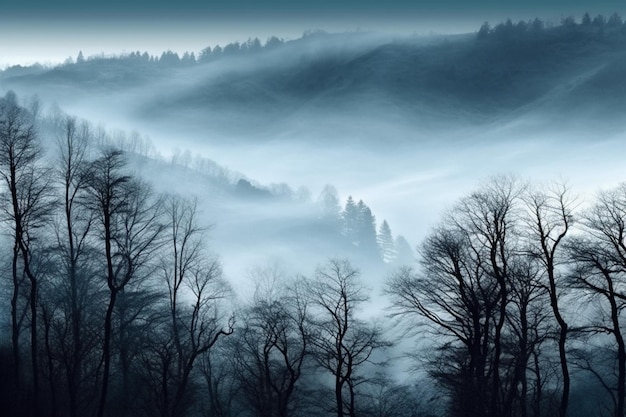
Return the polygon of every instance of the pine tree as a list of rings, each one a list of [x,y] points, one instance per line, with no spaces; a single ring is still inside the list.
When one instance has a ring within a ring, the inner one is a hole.
[[[415,255],[410,245],[404,237],[400,235],[398,235],[395,240],[396,257],[394,262],[399,265],[411,265],[415,263]]]
[[[376,225],[375,217],[372,213],[369,207],[361,200],[357,204],[357,232],[356,236],[357,240],[357,244],[363,252],[369,255],[379,255],[377,240]]]
[[[487,39],[489,36],[491,32],[491,28],[488,22],[485,22],[480,28],[477,35],[478,39]]]
[[[379,229],[377,237],[377,241],[379,248],[382,260],[386,263],[392,263],[396,258],[396,249],[391,230],[386,220],[384,220]]]
[[[342,224],[342,234],[347,237],[352,244],[358,245],[358,233],[359,211],[352,197],[353,196],[349,196],[346,202],[345,207],[341,214]]]

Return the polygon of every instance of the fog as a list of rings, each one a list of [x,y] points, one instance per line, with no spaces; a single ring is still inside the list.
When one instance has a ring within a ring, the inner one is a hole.
[[[510,172],[525,180],[550,181],[564,178],[575,191],[586,196],[623,180],[624,121],[613,116],[614,91],[606,98],[599,82],[614,79],[610,71],[621,55],[600,48],[583,51],[572,57],[579,65],[568,67],[545,53],[533,57],[543,72],[519,71],[511,75],[506,63],[488,61],[503,51],[496,48],[477,49],[473,35],[417,37],[355,32],[344,34],[314,33],[303,38],[251,54],[228,56],[188,67],[148,68],[120,61],[89,59],[83,64],[14,75],[8,70],[0,80],[2,90],[14,89],[20,95],[38,94],[44,104],[57,103],[63,110],[109,128],[136,132],[149,137],[165,160],[176,152],[189,150],[192,156],[207,157],[257,184],[287,183],[291,188],[308,187],[314,200],[327,183],[337,187],[342,205],[349,195],[368,204],[379,223],[386,218],[395,234],[403,234],[414,247],[438,221],[444,210],[492,175]],[[301,224],[314,217],[313,202],[305,206],[241,199],[204,190],[203,179],[191,180],[183,170],[173,171],[163,178],[158,167],[145,173],[162,190],[175,190],[198,194],[213,230],[211,245],[222,258],[228,275],[236,282],[254,265],[279,260],[293,266],[293,271],[304,272],[333,253],[338,248],[314,244],[299,245],[309,230]],[[279,223],[286,232],[271,232]],[[369,281],[380,283],[383,277],[370,277]]]
[[[264,41],[242,38],[232,43],[215,38],[209,49],[182,57],[182,37],[164,45],[162,56],[154,39],[130,55],[124,47],[115,55],[85,55],[59,66],[10,67],[0,73],[0,96],[13,89],[24,107],[41,116],[41,135],[53,159],[54,138],[47,129],[66,113],[86,120],[98,145],[115,145],[125,151],[128,172],[149,181],[155,192],[197,197],[197,223],[208,230],[205,244],[220,260],[224,274],[234,291],[235,304],[252,305],[260,276],[278,271],[280,285],[315,276],[317,267],[332,258],[346,258],[357,268],[370,299],[359,307],[358,317],[383,324],[383,337],[399,341],[387,351],[377,351],[373,359],[390,359],[390,375],[407,376],[406,350],[427,356],[449,337],[450,327],[423,324],[440,313],[414,319],[406,327],[396,326],[389,314],[399,303],[383,292],[403,265],[415,263],[422,244],[458,202],[499,174],[518,178],[520,184],[566,184],[576,196],[576,209],[584,208],[600,191],[614,187],[626,180],[626,121],[621,114],[626,106],[625,57],[626,23],[618,29],[606,22],[606,31],[569,25],[532,27],[536,22],[503,24],[480,35],[478,31],[423,36],[412,33],[358,31],[331,33],[310,30],[300,37]],[[560,294],[565,315],[583,326],[608,315],[601,304],[578,306],[580,294],[569,287]],[[537,334],[544,331],[552,354],[543,365],[552,376],[557,352],[552,321],[545,281],[532,288],[541,293],[542,318],[529,324]],[[400,256],[401,239],[393,240],[398,257],[386,260],[381,240],[383,220],[388,222],[393,238],[403,237],[409,243]],[[538,284],[542,260],[533,264],[512,277]],[[495,286],[482,282],[478,287],[497,302]],[[433,280],[430,295],[449,287]],[[423,365],[418,376],[405,379],[419,382],[430,369]],[[350,224],[350,206],[363,224]],[[612,343],[607,339],[593,338],[602,346]],[[435,303],[435,309],[455,306]],[[561,384],[557,378],[543,384]],[[440,394],[428,393],[430,401]]]

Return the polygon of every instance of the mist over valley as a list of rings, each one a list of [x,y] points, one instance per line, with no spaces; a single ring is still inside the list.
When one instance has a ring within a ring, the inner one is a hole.
[[[626,353],[620,329],[626,293],[625,192],[626,25],[617,14],[580,19],[503,21],[463,34],[402,35],[363,31],[339,33],[308,31],[298,39],[250,39],[182,54],[165,50],[159,57],[140,51],[116,55],[76,56],[59,65],[9,66],[0,72],[0,166],[6,281],[2,288],[9,307],[0,314],[7,340],[0,357],[14,390],[0,399],[23,415],[36,415],[50,403],[50,416],[81,415],[267,417],[307,416],[398,417],[407,415],[477,417],[584,416],[609,408],[619,417],[626,411]]]
[[[337,186],[343,201],[350,194],[364,200],[414,241],[420,239],[446,205],[491,174],[510,173],[543,180],[560,177],[569,179],[582,192],[593,192],[615,177],[594,169],[608,157],[619,154],[623,123],[619,116],[625,86],[619,75],[624,64],[623,39],[616,29],[602,34],[592,29],[559,27],[533,30],[531,21],[526,28],[502,26],[485,40],[475,34],[423,37],[360,33],[331,34],[315,31],[296,40],[266,45],[234,43],[195,62],[162,58],[157,63],[144,56],[90,57],[81,62],[52,68],[9,68],[2,73],[2,85],[25,95],[36,94],[46,103],[56,102],[67,112],[113,128],[147,134],[159,152],[168,157],[177,149],[206,157],[264,184],[281,183],[310,188],[314,196],[328,183]],[[577,167],[588,166],[584,173]]]

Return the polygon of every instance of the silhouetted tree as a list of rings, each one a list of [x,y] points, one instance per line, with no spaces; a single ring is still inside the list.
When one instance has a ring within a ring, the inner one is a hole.
[[[298,384],[303,372],[306,358],[309,354],[310,332],[307,322],[308,318],[308,309],[306,296],[299,287],[285,288],[282,275],[275,269],[261,270],[255,277],[257,286],[252,304],[245,308],[243,325],[237,330],[231,341],[231,352],[233,367],[244,400],[255,416],[264,417],[285,417],[298,414]]]
[[[510,177],[500,177],[492,180],[478,191],[463,199],[448,215],[445,222],[426,239],[421,248],[420,269],[402,268],[390,279],[387,290],[391,296],[398,316],[415,316],[422,319],[437,334],[443,336],[439,357],[435,359],[431,373],[452,395],[452,414],[468,416],[510,416],[512,411],[511,389],[516,390],[518,382],[526,376],[520,372],[511,374],[503,361],[505,355],[511,355],[518,369],[526,370],[527,352],[522,356],[506,351],[509,326],[511,322],[511,303],[517,291],[521,297],[521,278],[532,281],[533,275],[524,274],[523,263],[518,257],[519,250],[515,232],[516,214],[521,187]],[[525,320],[524,306],[517,304],[519,320]]]
[[[117,300],[132,279],[139,279],[142,275],[144,268],[148,268],[153,256],[162,243],[160,237],[163,227],[160,218],[161,203],[153,197],[149,186],[129,176],[124,173],[125,162],[121,151],[109,150],[90,164],[89,171],[86,206],[96,216],[99,239],[104,248],[102,253],[105,269],[106,284],[109,291],[109,298],[104,322],[103,343],[103,364],[102,385],[97,415],[102,417],[106,408],[111,366],[111,344],[113,332],[113,318]]]
[[[363,404],[360,406],[359,415],[370,417],[415,417],[422,416],[426,417],[436,415],[437,410],[433,410],[432,404],[424,405],[424,394],[418,387],[399,383],[395,381],[391,375],[382,374],[377,376],[371,381],[362,394],[364,398]]]
[[[67,381],[67,390],[69,415],[75,417],[87,413],[84,403],[89,403],[86,393],[93,388],[94,372],[86,370],[93,365],[86,363],[87,359],[91,359],[96,350],[97,333],[93,327],[94,306],[99,304],[97,294],[102,289],[100,285],[93,282],[95,271],[93,259],[94,251],[91,239],[91,232],[95,219],[94,213],[88,210],[82,205],[87,189],[89,148],[91,139],[91,133],[86,123],[79,123],[75,118],[64,116],[61,121],[57,139],[58,154],[57,173],[63,197],[61,201],[62,209],[55,230],[56,240],[54,250],[58,274],[55,292],[62,295],[59,308],[63,316],[63,323],[59,323],[58,345],[59,364]]]
[[[487,416],[490,396],[489,377],[493,371],[493,350],[494,324],[497,318],[498,286],[476,265],[462,230],[451,228],[440,228],[431,234],[421,246],[421,261],[422,273],[410,267],[403,267],[390,279],[387,290],[400,317],[416,316],[420,324],[422,317],[437,337],[444,337],[441,353],[442,359],[435,358],[436,362],[430,372],[453,395],[452,415],[475,416]]]
[[[566,342],[568,331],[568,325],[564,317],[559,304],[559,291],[557,287],[558,273],[557,267],[564,259],[559,254],[563,240],[567,234],[573,221],[572,211],[574,203],[565,185],[556,186],[550,193],[538,192],[530,192],[526,198],[529,214],[528,228],[529,234],[529,250],[533,257],[540,261],[547,280],[547,287],[553,315],[559,327],[558,345],[563,387],[559,411],[559,416],[563,417],[567,415],[570,387],[570,377],[567,363]]]
[[[356,312],[361,304],[367,301],[368,297],[363,286],[359,281],[359,271],[353,268],[348,261],[334,259],[317,269],[314,278],[306,283],[313,313],[311,342],[314,356],[320,367],[330,373],[334,379],[333,387],[335,411],[338,417],[348,416],[353,417],[357,416],[357,386],[364,382],[364,377],[358,373],[375,350],[389,346],[389,343],[383,340],[379,329],[362,321],[356,317]]]
[[[32,265],[40,230],[48,224],[54,203],[50,194],[52,187],[49,172],[41,163],[43,152],[31,114],[17,104],[17,100],[13,92],[8,92],[0,103],[0,177],[6,189],[2,196],[3,217],[8,226],[13,240],[12,271],[13,294],[11,300],[13,360],[15,383],[19,393],[20,385],[20,364],[19,345],[20,325],[18,315],[18,299],[22,282],[21,273],[27,278],[29,285],[27,300],[30,312],[30,342],[31,374],[33,386],[33,407],[39,407],[39,376],[40,372],[38,360],[38,291],[39,279]]]
[[[585,236],[577,237],[569,244],[570,256],[575,265],[572,277],[574,286],[584,291],[600,303],[607,313],[606,320],[595,326],[596,330],[612,335],[615,341],[617,358],[617,387],[615,396],[616,400],[614,415],[623,417],[625,412],[626,382],[626,343],[622,333],[621,312],[626,306],[626,244],[625,240],[626,232],[626,185],[623,184],[616,189],[601,193],[596,204],[584,215],[583,224],[587,232]]]
[[[203,247],[204,229],[197,225],[197,204],[195,200],[189,200],[178,196],[170,195],[165,198],[164,209],[166,227],[163,234],[167,245],[161,261],[161,268],[167,291],[167,304],[168,318],[159,331],[157,338],[142,356],[147,378],[153,393],[152,403],[156,405],[159,415],[163,417],[176,417],[185,415],[192,404],[188,394],[193,370],[197,360],[215,345],[220,336],[232,334],[232,323],[228,323],[228,328],[224,329],[221,304],[228,294],[230,288],[221,278],[221,265],[217,259],[208,255]]]
[[[489,35],[491,32],[491,28],[488,22],[486,22],[481,25],[477,35],[478,39],[482,40],[487,39]]]

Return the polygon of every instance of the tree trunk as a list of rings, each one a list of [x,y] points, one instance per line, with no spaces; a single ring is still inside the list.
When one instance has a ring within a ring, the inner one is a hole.
[[[337,407],[337,417],[344,417],[342,390],[341,378],[338,374],[335,379],[335,396]]]
[[[107,399],[110,369],[111,354],[110,353],[111,348],[110,346],[112,330],[112,318],[117,294],[117,290],[112,290],[110,294],[110,298],[105,318],[104,329],[103,361],[104,366],[103,370],[102,385],[101,393],[97,415],[99,417],[103,417]]]
[[[559,409],[559,417],[566,417],[569,399],[570,385],[570,378],[567,361],[566,350],[566,340],[569,327],[561,315],[558,304],[558,299],[556,291],[556,282],[554,274],[554,266],[552,263],[550,258],[548,258],[547,269],[548,269],[549,289],[550,301],[554,316],[560,328],[558,344],[561,371],[563,378],[563,389]]]
[[[14,381],[17,392],[20,392],[21,381],[20,374],[21,371],[20,366],[20,360],[19,341],[20,325],[18,317],[17,307],[19,295],[19,281],[17,264],[19,255],[18,250],[18,244],[16,240],[13,252],[12,267],[13,291],[11,301],[12,336],[13,369],[14,373]]]
[[[29,275],[31,287],[30,291],[31,317],[31,359],[32,367],[33,389],[33,398],[34,408],[37,414],[40,414],[39,409],[40,405],[39,400],[39,395],[40,391],[39,386],[38,346],[37,313],[37,305],[38,289],[36,280],[29,271],[27,274]]]
[[[624,417],[624,412],[626,389],[626,352],[625,343],[621,333],[619,318],[619,312],[620,310],[616,302],[612,279],[605,273],[607,280],[609,290],[607,296],[609,302],[611,306],[611,317],[613,328],[613,332],[618,348],[618,372],[617,399],[615,413],[615,417]]]

